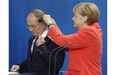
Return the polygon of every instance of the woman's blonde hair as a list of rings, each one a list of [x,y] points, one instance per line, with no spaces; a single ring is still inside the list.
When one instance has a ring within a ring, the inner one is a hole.
[[[95,22],[98,22],[100,14],[98,7],[93,3],[85,2],[84,3],[80,3],[76,5],[73,9],[73,12],[76,13],[77,12],[83,16],[87,16],[87,21],[86,21],[88,25],[89,23],[89,25]]]

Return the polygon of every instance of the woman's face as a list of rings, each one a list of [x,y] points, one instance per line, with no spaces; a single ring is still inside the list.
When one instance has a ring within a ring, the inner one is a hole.
[[[74,23],[74,27],[76,28],[80,28],[85,22],[86,21],[84,16],[83,16],[77,12],[74,12],[74,15],[72,19]]]

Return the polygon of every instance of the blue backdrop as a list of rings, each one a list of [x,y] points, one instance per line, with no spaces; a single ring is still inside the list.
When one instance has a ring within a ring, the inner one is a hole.
[[[31,10],[36,9],[40,9],[44,11],[46,13],[51,15],[56,21],[59,27],[64,34],[70,34],[75,32],[77,30],[73,28],[73,22],[72,20],[73,14],[72,10],[75,5],[80,2],[92,2],[96,4],[100,10],[101,13],[99,23],[103,31],[103,54],[102,59],[103,75],[107,75],[107,0],[9,0],[9,67],[10,69],[12,65],[15,64],[19,63],[25,59],[26,59],[27,51],[27,45],[29,37],[32,35],[30,31],[26,28],[26,19],[27,15]],[[65,61],[63,66],[62,69],[62,70],[66,70],[67,66],[68,57],[67,59],[68,54],[66,53]]]

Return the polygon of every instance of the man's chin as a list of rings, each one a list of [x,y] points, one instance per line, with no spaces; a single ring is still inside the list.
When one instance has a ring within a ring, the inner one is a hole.
[[[75,28],[76,28],[75,24],[74,27]]]
[[[33,33],[33,36],[37,36],[37,35]]]

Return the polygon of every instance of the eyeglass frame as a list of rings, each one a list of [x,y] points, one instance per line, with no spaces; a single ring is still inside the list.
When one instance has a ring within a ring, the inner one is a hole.
[[[35,29],[38,25],[39,27],[39,23],[36,25],[26,25],[26,28],[31,29]]]

